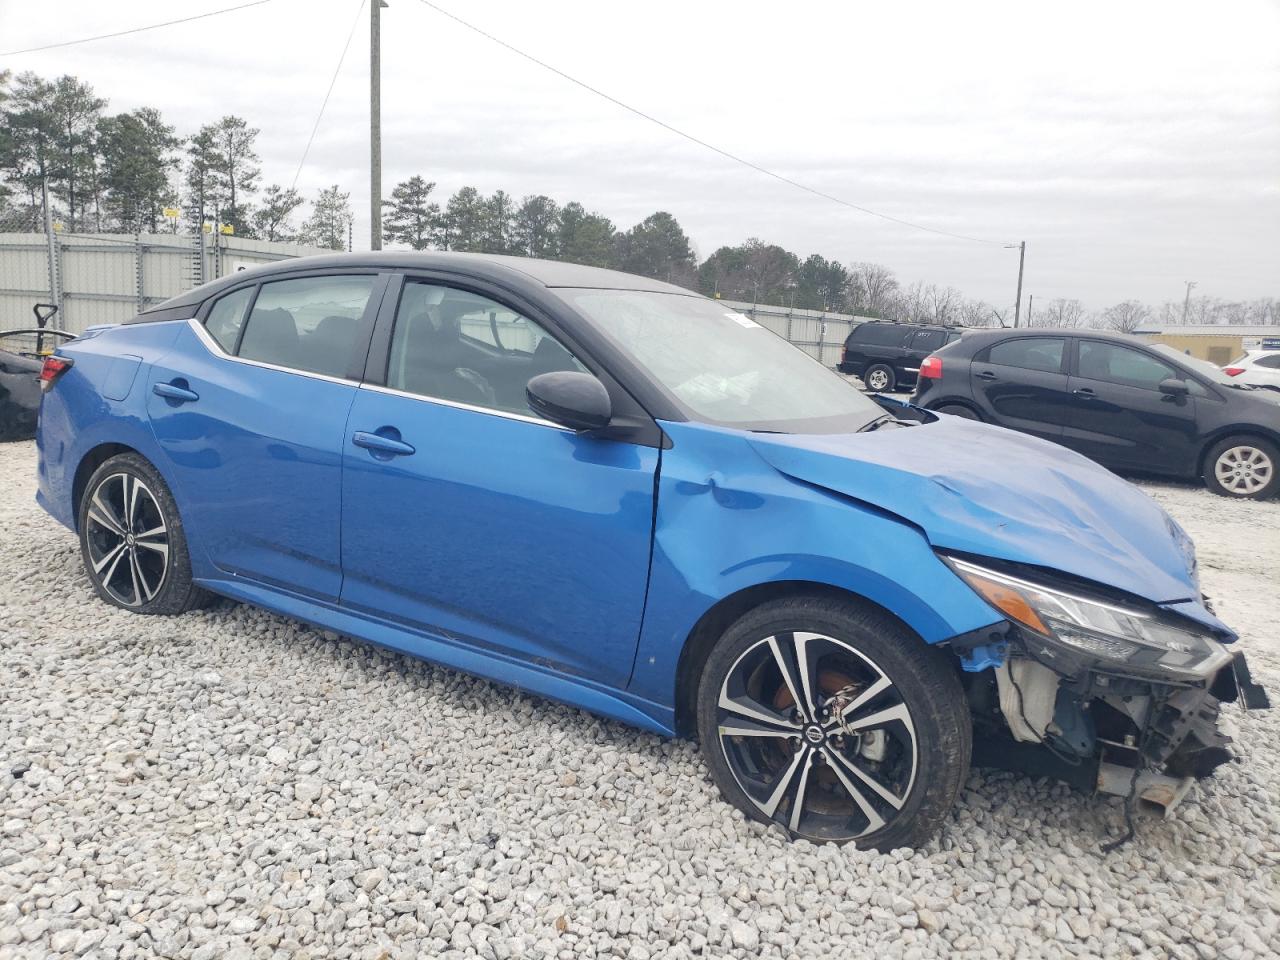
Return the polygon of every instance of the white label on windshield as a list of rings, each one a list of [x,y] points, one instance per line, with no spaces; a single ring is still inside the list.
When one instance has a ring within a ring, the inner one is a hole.
[[[748,329],[755,328],[759,328],[758,324],[744,314],[730,311],[725,313],[726,317],[743,327]]]

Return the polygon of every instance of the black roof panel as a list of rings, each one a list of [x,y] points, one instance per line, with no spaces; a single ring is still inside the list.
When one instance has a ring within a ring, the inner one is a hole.
[[[657,280],[607,269],[549,260],[470,253],[436,252],[381,251],[362,253],[345,253],[292,258],[254,268],[212,281],[149,308],[146,313],[199,304],[222,289],[250,278],[266,279],[274,275],[306,270],[361,268],[443,270],[497,282],[517,280],[527,283],[532,281],[549,288],[568,287],[649,291],[688,295],[698,295],[689,290]]]

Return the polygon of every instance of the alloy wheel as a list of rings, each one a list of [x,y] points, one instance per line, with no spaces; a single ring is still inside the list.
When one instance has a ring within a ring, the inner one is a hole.
[[[767,637],[746,650],[733,664],[722,683],[717,708],[718,735],[723,755],[740,788],[765,817],[782,825],[793,834],[817,840],[853,840],[879,831],[899,814],[912,791],[918,762],[916,731],[909,708],[894,683],[875,662],[845,642],[817,633],[796,631]]]
[[[1275,467],[1267,453],[1257,447],[1242,444],[1228,448],[1220,454],[1214,466],[1215,477],[1221,486],[1231,493],[1246,496],[1254,494],[1264,488],[1272,479]]]
[[[889,380],[887,374],[881,370],[877,370],[872,372],[869,376],[867,386],[874,391],[881,391],[887,388]]]
[[[91,572],[105,591],[123,606],[140,607],[156,598],[168,574],[170,563],[169,531],[164,516],[154,495],[144,482],[132,474],[121,472],[105,476],[92,491],[86,517],[86,539]]]

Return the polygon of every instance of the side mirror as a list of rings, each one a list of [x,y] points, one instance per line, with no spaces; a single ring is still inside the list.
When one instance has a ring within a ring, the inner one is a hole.
[[[1185,381],[1172,378],[1167,378],[1159,383],[1158,388],[1161,393],[1174,398],[1185,398],[1189,393],[1189,388]]]
[[[526,390],[528,405],[538,416],[576,431],[588,431],[601,429],[609,424],[612,414],[610,397],[603,384],[592,374],[573,371],[558,371],[538,375],[529,380]]]

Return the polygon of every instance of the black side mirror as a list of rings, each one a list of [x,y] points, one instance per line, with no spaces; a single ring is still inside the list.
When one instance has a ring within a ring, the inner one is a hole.
[[[538,375],[529,380],[526,390],[528,405],[538,416],[576,431],[598,430],[608,425],[612,416],[611,403],[607,390],[597,378],[589,373],[566,371],[558,371]]]
[[[1190,393],[1189,388],[1185,381],[1172,378],[1167,378],[1159,383],[1158,388],[1162,394],[1175,398],[1184,398]]]

